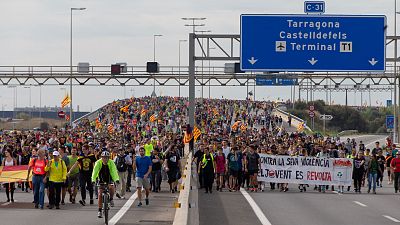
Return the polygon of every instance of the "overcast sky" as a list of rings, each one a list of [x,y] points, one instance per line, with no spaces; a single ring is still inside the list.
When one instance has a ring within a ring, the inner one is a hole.
[[[0,66],[27,65],[69,65],[70,7],[86,7],[87,11],[74,11],[74,45],[73,64],[80,62],[88,62],[92,65],[109,65],[116,62],[126,62],[130,65],[143,66],[153,58],[153,34],[160,34],[164,36],[157,39],[157,51],[156,56],[161,65],[178,65],[178,39],[187,39],[190,28],[184,26],[185,22],[180,17],[206,17],[204,30],[210,30],[215,34],[240,34],[240,14],[247,13],[277,13],[303,14],[303,1],[297,0],[186,0],[147,0],[143,1],[133,0],[0,0]],[[126,87],[80,87],[74,87],[74,108],[79,104],[81,112],[93,110],[113,100],[125,97],[151,95],[152,87]],[[393,35],[394,20],[394,0],[326,0],[326,14],[378,14],[387,16],[388,35]],[[246,87],[211,87],[211,96],[215,98],[219,97],[242,99],[246,97]],[[290,87],[284,88],[256,87],[256,99],[290,98]],[[54,87],[43,86],[42,91],[42,105],[59,105],[65,91],[58,86]],[[1,104],[7,109],[12,109],[13,101],[13,90],[4,86],[0,86]],[[19,107],[29,105],[29,90],[18,87],[17,102]],[[371,99],[373,106],[378,102],[384,102],[390,98],[390,92],[372,93]],[[178,92],[176,87],[163,87],[155,89],[157,94],[177,96]],[[39,88],[32,87],[32,105],[39,106]],[[332,98],[337,103],[344,103],[344,94],[333,93]],[[187,65],[187,47],[182,45],[182,65]],[[350,104],[360,104],[360,93],[355,100],[353,92],[349,99]],[[314,97],[325,99],[325,93],[319,93]],[[187,95],[189,89],[185,86],[182,90],[183,95]],[[204,91],[204,96],[208,96],[208,86]],[[388,55],[393,51],[388,49]]]

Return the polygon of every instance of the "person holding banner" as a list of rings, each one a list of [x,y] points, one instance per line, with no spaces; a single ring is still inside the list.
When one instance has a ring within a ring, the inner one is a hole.
[[[354,158],[353,166],[353,170],[354,188],[356,193],[361,193],[361,185],[364,174],[364,165],[365,161],[363,156],[363,152],[359,151],[357,157]]]
[[[16,166],[17,164],[16,159],[12,157],[12,152],[10,148],[7,148],[5,152],[5,157],[2,162],[2,166],[6,167],[9,166]],[[4,183],[3,185],[6,190],[7,202],[10,202],[10,193],[11,195],[11,202],[14,202],[14,198],[15,182],[11,182],[7,183]]]

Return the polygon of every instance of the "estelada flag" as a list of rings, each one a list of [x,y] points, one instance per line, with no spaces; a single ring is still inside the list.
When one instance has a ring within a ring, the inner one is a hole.
[[[26,181],[26,180],[28,173],[28,165],[21,165],[17,166],[1,166],[0,169],[0,183],[5,183],[22,181]]]
[[[156,121],[157,118],[155,114],[153,114],[150,118],[150,122],[152,122]]]
[[[193,135],[185,132],[183,142],[186,144],[190,143],[190,142],[193,137]]]
[[[200,136],[201,134],[201,132],[197,127],[196,125],[193,130],[193,135],[196,142],[197,140]]]
[[[66,121],[69,121],[70,119],[70,118],[69,114],[66,114],[65,117]]]

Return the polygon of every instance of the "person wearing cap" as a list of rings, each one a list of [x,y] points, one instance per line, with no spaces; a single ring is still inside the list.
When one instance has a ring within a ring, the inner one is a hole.
[[[48,172],[49,180],[49,209],[56,207],[56,209],[60,209],[59,204],[60,206],[61,196],[61,189],[66,180],[67,170],[67,166],[66,166],[64,161],[60,159],[60,153],[57,151],[52,152],[53,158],[52,160],[48,162],[47,166],[45,167],[45,171]]]
[[[113,199],[115,188],[112,184],[114,182],[119,185],[119,180],[118,171],[114,161],[109,158],[111,154],[107,151],[103,151],[101,154],[101,159],[97,160],[94,166],[91,178],[92,183],[98,181],[100,185],[98,191],[98,196],[101,196],[105,185],[108,186],[110,195],[110,206],[114,208],[114,203]],[[100,197],[98,199],[98,208],[99,206],[98,217],[101,218],[102,216],[102,198]]]
[[[398,193],[400,180],[400,152],[398,151],[397,150],[396,157],[391,162],[391,167],[394,174],[394,183],[395,193]]]

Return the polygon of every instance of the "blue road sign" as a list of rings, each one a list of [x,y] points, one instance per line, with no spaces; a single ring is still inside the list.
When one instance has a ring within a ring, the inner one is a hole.
[[[325,11],[325,2],[323,1],[305,1],[304,4],[304,12],[307,13],[324,13]]]
[[[386,103],[387,107],[391,107],[392,105],[392,100],[387,100],[387,105]]]
[[[298,83],[298,79],[296,78],[279,78],[273,77],[275,78],[267,77],[269,78],[257,76],[256,79],[256,85],[261,86],[288,86],[297,85]]]
[[[393,129],[394,127],[394,116],[392,115],[387,115],[386,118],[386,128],[389,129]]]
[[[241,15],[241,69],[245,71],[371,71],[385,71],[385,66],[386,16],[355,16],[333,15]]]
[[[266,78],[256,77],[256,85],[259,86],[274,86],[276,83],[276,78]]]

